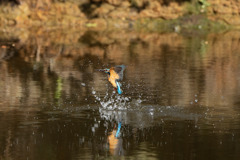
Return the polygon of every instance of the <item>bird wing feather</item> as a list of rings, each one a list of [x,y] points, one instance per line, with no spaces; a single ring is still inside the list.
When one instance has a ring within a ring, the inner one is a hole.
[[[116,66],[115,65],[114,70],[119,76],[119,78],[115,80],[120,80],[120,82],[123,78],[123,72],[125,68],[125,65],[118,65],[120,66]]]

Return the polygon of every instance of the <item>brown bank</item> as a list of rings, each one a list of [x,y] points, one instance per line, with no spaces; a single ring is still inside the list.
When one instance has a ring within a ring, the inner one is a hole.
[[[184,28],[205,29],[214,28],[214,30],[221,28],[227,28],[230,26],[238,27],[240,23],[239,15],[240,11],[240,2],[233,0],[227,1],[223,0],[147,0],[70,0],[10,0],[6,1],[0,0],[0,27],[3,28],[11,26],[25,27],[34,26],[60,27],[58,26],[81,28],[89,27],[97,29],[116,28],[124,29],[133,28],[135,29],[144,28],[148,30],[170,30],[179,31]]]

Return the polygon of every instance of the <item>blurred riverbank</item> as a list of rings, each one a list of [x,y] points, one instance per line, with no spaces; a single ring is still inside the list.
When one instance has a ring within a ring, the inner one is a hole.
[[[239,14],[238,7],[240,3],[235,1],[228,3],[222,0],[218,1],[214,0],[210,2],[206,0],[152,0],[108,0],[104,1],[96,0],[84,0],[80,1],[72,0],[61,1],[53,0],[32,1],[28,0],[17,0],[17,1],[2,2],[0,6],[0,26],[1,30],[8,27],[27,28],[31,27],[58,28],[74,28],[78,29],[93,28],[98,30],[115,29],[131,29],[138,30],[159,31],[157,32],[166,31],[184,32],[187,30],[196,30],[202,32],[223,30],[231,28],[238,28],[240,23],[238,19]],[[223,7],[224,11],[220,9],[218,9]]]

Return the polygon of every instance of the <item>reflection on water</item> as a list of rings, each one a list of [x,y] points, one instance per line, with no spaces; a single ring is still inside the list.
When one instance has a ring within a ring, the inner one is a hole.
[[[35,30],[33,31],[19,31],[13,36],[3,35],[0,42],[0,159],[100,159],[108,157],[122,157],[133,159],[239,159],[240,125],[240,68],[239,43],[240,31],[217,34],[184,36],[174,33],[136,33],[128,31],[110,32],[83,31]],[[127,65],[122,85],[124,91],[123,95],[118,95],[109,84],[105,75],[96,71],[96,69],[114,66],[121,64]]]
[[[120,139],[121,122],[119,122],[118,125],[117,129],[115,126],[112,132],[111,131],[109,137],[108,135],[109,150],[110,154],[115,156],[119,156],[124,155],[123,147],[123,143],[122,145],[123,141],[121,137]]]

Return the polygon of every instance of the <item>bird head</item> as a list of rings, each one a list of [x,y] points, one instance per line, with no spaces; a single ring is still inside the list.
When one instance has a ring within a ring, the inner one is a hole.
[[[110,72],[109,71],[111,70],[106,68],[102,70],[104,71],[104,72],[109,74]]]

